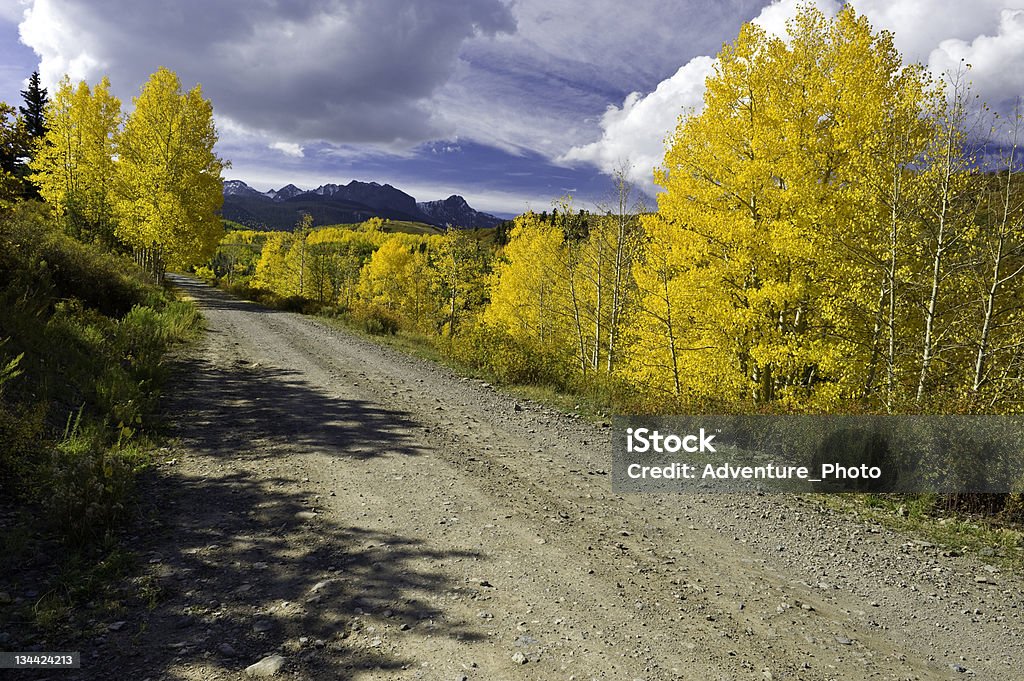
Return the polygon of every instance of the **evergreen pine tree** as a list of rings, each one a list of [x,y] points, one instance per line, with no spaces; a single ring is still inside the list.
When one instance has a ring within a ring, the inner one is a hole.
[[[20,112],[24,118],[27,131],[30,137],[34,139],[44,137],[46,130],[44,112],[48,102],[47,89],[40,86],[40,74],[36,71],[30,75],[27,89],[20,92],[25,102],[25,106],[19,107]]]

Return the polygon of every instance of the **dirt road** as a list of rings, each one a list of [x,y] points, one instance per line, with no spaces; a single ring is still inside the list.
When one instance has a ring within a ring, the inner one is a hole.
[[[202,307],[210,329],[196,357],[187,363],[169,408],[175,440],[146,493],[160,520],[138,531],[137,545],[155,588],[152,607],[130,614],[84,651],[80,678],[243,679],[247,667],[263,659],[288,679],[877,679],[1024,679],[1024,593],[1021,579],[860,521],[848,520],[794,497],[731,495],[618,496],[611,493],[609,430],[512,399],[491,387],[333,329],[315,320],[242,303],[186,278],[175,279]]]

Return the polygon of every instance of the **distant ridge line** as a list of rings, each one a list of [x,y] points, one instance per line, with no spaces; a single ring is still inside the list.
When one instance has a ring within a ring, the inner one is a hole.
[[[312,214],[315,224],[334,224],[362,222],[372,217],[426,223],[437,227],[472,228],[476,227],[487,228],[494,227],[503,222],[502,218],[473,209],[463,197],[454,194],[443,200],[419,202],[412,196],[389,184],[352,180],[346,185],[328,183],[311,190],[303,190],[293,184],[287,184],[279,189],[260,192],[241,180],[225,180],[224,185],[224,203],[221,215],[226,219],[257,229],[292,230],[304,213]]]

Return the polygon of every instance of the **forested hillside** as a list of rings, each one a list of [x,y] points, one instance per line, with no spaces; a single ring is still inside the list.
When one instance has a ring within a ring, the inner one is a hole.
[[[0,487],[4,506],[15,504],[77,549],[101,545],[126,515],[133,475],[146,461],[146,438],[153,430],[166,368],[165,355],[172,345],[194,335],[199,319],[194,306],[173,299],[127,257],[111,254],[65,235],[39,204],[23,203],[0,215]]]

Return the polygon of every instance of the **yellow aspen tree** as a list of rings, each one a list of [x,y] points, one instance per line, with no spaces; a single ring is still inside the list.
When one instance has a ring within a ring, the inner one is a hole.
[[[446,324],[450,338],[455,335],[463,314],[471,309],[479,307],[482,302],[484,283],[485,258],[478,242],[466,230],[450,229],[437,240],[437,245],[432,254],[431,267],[434,274],[434,289],[446,312]]]
[[[707,344],[683,338],[684,346],[716,345],[722,355],[716,363],[725,366],[738,364],[748,383],[748,397],[758,401],[774,401],[786,384],[806,378],[799,374],[811,363],[805,360],[810,345],[802,333],[812,282],[807,260],[814,251],[799,223],[793,184],[803,182],[803,168],[786,155],[784,127],[799,140],[801,120],[784,119],[781,108],[803,103],[791,101],[784,86],[794,68],[799,76],[801,67],[791,61],[782,40],[768,37],[759,27],[745,25],[736,42],[721,52],[716,76],[708,79],[704,112],[681,123],[665,159],[665,170],[655,174],[667,191],[658,198],[661,217],[674,228],[673,252],[687,267],[679,273],[687,279],[710,282],[709,305],[683,307],[684,318],[694,318],[691,329],[716,329],[719,337]]]
[[[575,352],[580,374],[585,377],[593,363],[589,350],[587,328],[592,321],[600,334],[599,322],[595,319],[593,306],[597,301],[588,298],[597,292],[588,288],[584,262],[590,222],[574,208],[572,195],[566,195],[554,202],[552,221],[561,231],[563,236],[562,245],[557,251],[557,266],[555,271],[559,276],[559,291],[563,294],[555,298],[555,310],[571,328],[575,346]]]
[[[924,168],[921,173],[922,199],[919,236],[926,263],[918,283],[923,291],[923,331],[920,340],[915,401],[919,405],[933,386],[955,382],[957,377],[950,375],[933,376],[937,360],[942,359],[948,368],[963,364],[955,356],[965,345],[965,338],[960,337],[965,288],[963,278],[966,273],[963,261],[969,254],[969,243],[975,239],[977,198],[972,186],[971,171],[977,162],[968,148],[968,86],[965,69],[950,75],[950,90],[948,100],[940,100],[932,116],[935,132],[925,153]]]
[[[92,89],[84,80],[74,87],[66,76],[45,109],[46,132],[31,164],[32,174],[30,179],[37,185],[41,196],[64,222],[66,231],[84,241],[98,240],[110,247],[115,243],[111,190],[115,175],[114,151],[121,122],[120,100],[110,94],[110,81],[105,77]]]
[[[252,276],[260,257],[263,243],[268,233],[249,230],[235,230],[227,233],[219,244],[214,268],[217,275],[225,278],[228,284],[232,283],[236,276]]]
[[[288,256],[294,240],[293,234],[286,232],[271,232],[266,237],[253,279],[253,285],[285,297],[296,295],[298,286],[296,272],[288,267]]]
[[[311,232],[307,240],[309,247],[317,252],[317,258],[324,257],[328,260],[322,265],[326,270],[332,301],[345,307],[349,307],[355,302],[361,269],[371,257],[373,252],[390,236],[378,230],[367,232],[358,229],[338,227],[324,227]]]
[[[594,372],[602,370],[608,333],[611,325],[611,306],[613,295],[615,244],[610,220],[598,217],[588,220],[587,236],[578,243],[579,276],[579,292],[583,312],[582,316],[591,330],[588,334],[587,361],[588,368]]]
[[[609,243],[611,254],[610,296],[607,326],[606,370],[610,375],[615,368],[620,353],[619,342],[622,328],[631,308],[635,291],[635,284],[631,275],[632,264],[641,244],[642,232],[640,225],[640,216],[647,211],[642,199],[634,198],[634,187],[628,179],[628,164],[624,162],[614,171],[614,190],[612,198],[599,207],[605,214],[599,223],[601,237]]]
[[[986,395],[989,409],[998,401],[1020,404],[1023,397],[1020,384],[1019,350],[1024,344],[1024,319],[1020,313],[1024,308],[1024,234],[1020,228],[1024,221],[1024,185],[1020,168],[1022,118],[1019,101],[1008,127],[1009,139],[1002,163],[1004,167],[990,179],[986,199],[987,209],[983,215],[983,230],[979,238],[975,289],[980,291],[978,321],[976,325],[976,349],[970,386],[974,396]]]
[[[833,21],[814,8],[804,6],[789,24],[789,42],[769,36],[757,26],[744,25],[736,41],[721,51],[715,75],[708,79],[703,112],[683,119],[670,141],[663,168],[656,171],[656,180],[667,190],[659,196],[660,215],[679,271],[674,276],[702,288],[704,303],[693,306],[683,297],[677,306],[692,336],[682,338],[682,347],[716,348],[701,354],[712,367],[735,369],[745,378],[744,398],[760,402],[784,401],[797,405],[828,406],[860,392],[871,341],[865,335],[877,318],[879,275],[863,259],[880,260],[866,245],[878,234],[880,210],[860,191],[867,183],[858,177],[892,170],[867,163],[858,150],[871,144],[896,105],[892,84],[903,68],[887,34],[874,35],[866,21],[847,5]]]
[[[841,396],[863,398],[892,410],[900,398],[908,369],[901,357],[910,337],[911,318],[915,305],[909,281],[918,264],[911,234],[914,229],[919,169],[933,129],[925,113],[937,97],[937,90],[920,64],[904,65],[889,32],[874,33],[865,17],[846,8],[827,27],[827,66],[817,91],[819,122],[817,166],[826,170],[819,184],[829,192],[814,204],[826,208],[828,213],[808,211],[818,226],[823,269],[831,273],[839,295],[833,295],[821,309],[835,348],[840,348],[845,360],[830,364],[831,386],[841,387]]]
[[[561,229],[546,221],[542,221],[537,214],[530,212],[516,218],[507,242],[496,262],[490,285],[490,304],[484,314],[483,321],[488,325],[500,328],[516,339],[534,341],[543,347],[561,346],[566,341],[557,311],[561,276],[559,251],[562,247],[563,235]]]
[[[381,308],[397,316],[405,327],[421,331],[428,331],[434,319],[434,304],[431,292],[433,277],[426,252],[426,242],[423,237],[404,234],[393,234],[376,250],[361,270],[358,288],[359,297],[362,304],[370,308]]]
[[[340,292],[340,288],[335,288],[337,264],[337,245],[331,242],[313,241],[311,234],[306,240],[307,244],[308,264],[307,270],[309,279],[306,296],[322,304],[335,299]]]
[[[150,77],[134,101],[135,109],[127,119],[117,145],[118,162],[115,195],[116,235],[140,254],[157,255],[153,262],[179,267],[201,261],[209,256],[224,232],[216,212],[223,202],[221,170],[227,165],[213,152],[217,138],[211,102],[204,99],[200,85],[183,94],[177,74],[162,67]]]
[[[745,381],[737,366],[721,353],[721,339],[712,326],[699,327],[697,319],[689,312],[701,306],[722,305],[722,299],[709,296],[709,280],[703,278],[701,270],[692,268],[682,251],[676,251],[678,234],[671,224],[656,214],[642,218],[645,241],[634,262],[632,275],[636,285],[635,311],[623,331],[624,344],[629,348],[623,373],[639,392],[657,398],[669,395],[678,400],[685,397],[696,401],[712,393],[725,402],[742,398]],[[714,318],[716,310],[706,310],[708,318]]]
[[[306,296],[307,241],[308,237],[313,227],[313,218],[310,213],[304,212],[296,225],[294,233],[293,251],[297,251],[298,287],[298,296]]]

